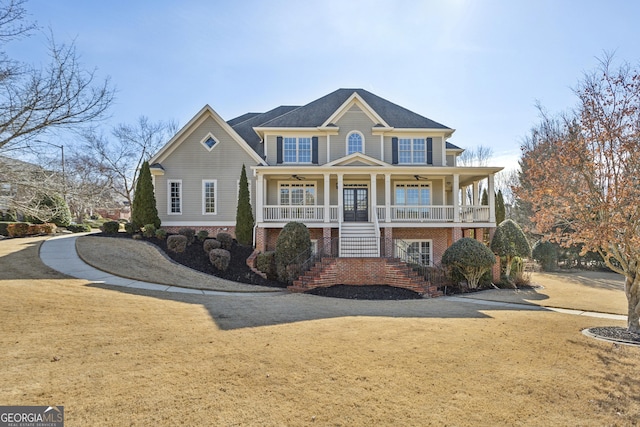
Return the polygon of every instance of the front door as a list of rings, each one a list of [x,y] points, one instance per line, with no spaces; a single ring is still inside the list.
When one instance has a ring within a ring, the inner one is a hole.
[[[343,214],[344,221],[359,221],[368,222],[368,188],[344,188],[343,191],[344,215]]]

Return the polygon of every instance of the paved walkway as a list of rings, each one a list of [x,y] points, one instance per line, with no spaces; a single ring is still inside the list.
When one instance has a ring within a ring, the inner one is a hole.
[[[208,295],[232,295],[265,296],[281,295],[287,293],[277,289],[272,292],[236,292],[209,290],[202,290],[152,283],[116,276],[93,267],[85,263],[78,255],[76,249],[76,238],[84,234],[58,236],[45,240],[40,247],[40,257],[43,263],[53,269],[69,276],[86,280],[96,283],[140,289],[169,292]]]
[[[261,292],[235,292],[208,290],[201,290],[164,285],[135,280],[116,276],[90,266],[80,259],[76,251],[76,238],[83,234],[57,236],[44,241],[40,248],[40,257],[44,264],[64,274],[96,283],[101,283],[109,285],[148,290],[206,295],[249,296],[274,296],[287,294],[287,291]],[[472,296],[453,296],[439,298],[440,301],[444,300],[452,302],[481,305],[489,307],[509,308],[517,310],[541,310],[554,311],[560,313],[618,320],[626,320],[627,316],[611,314],[542,306],[531,304],[525,304],[477,299]]]

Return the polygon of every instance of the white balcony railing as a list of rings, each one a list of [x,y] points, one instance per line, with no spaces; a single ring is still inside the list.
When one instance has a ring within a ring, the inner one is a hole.
[[[454,206],[443,206],[425,205],[417,206],[391,205],[390,210],[390,222],[454,222]],[[264,222],[278,222],[299,220],[306,222],[325,222],[324,206],[279,206],[272,205],[263,207]],[[488,206],[458,206],[459,222],[489,222],[490,210]],[[329,213],[329,222],[337,222],[339,217],[339,206],[330,206]],[[377,219],[381,222],[386,222],[386,206],[376,206]]]

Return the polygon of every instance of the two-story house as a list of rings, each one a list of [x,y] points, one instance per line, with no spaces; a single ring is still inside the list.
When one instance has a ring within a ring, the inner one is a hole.
[[[374,258],[393,255],[400,249],[427,266],[438,263],[447,247],[463,236],[483,236],[486,230],[495,230],[494,193],[494,176],[502,167],[460,167],[455,160],[464,150],[446,141],[455,130],[415,113],[362,89],[340,89],[303,106],[281,106],[265,113],[249,113],[225,122],[208,104],[151,159],[158,209],[163,227],[171,231],[183,227],[234,232],[238,185],[242,164],[247,166],[251,198],[255,219],[255,248],[260,251],[273,250],[278,234],[287,222],[300,221],[308,227],[317,250],[328,250],[329,245],[337,249],[336,257]],[[479,205],[479,182],[488,182],[489,206]],[[472,198],[463,197],[468,188]]]

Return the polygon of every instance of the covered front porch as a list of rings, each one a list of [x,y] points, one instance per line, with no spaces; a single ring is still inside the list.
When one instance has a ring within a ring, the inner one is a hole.
[[[441,227],[445,224],[473,223],[480,227],[495,227],[494,192],[494,175],[500,168],[477,167],[469,168],[437,167],[424,168],[398,167],[367,167],[363,166],[323,167],[254,167],[256,182],[256,221],[258,226],[279,227],[291,221],[298,221],[318,226],[337,227],[346,222],[367,222],[382,226],[396,224],[406,226]],[[489,205],[480,205],[480,190],[482,181],[487,190]]]

